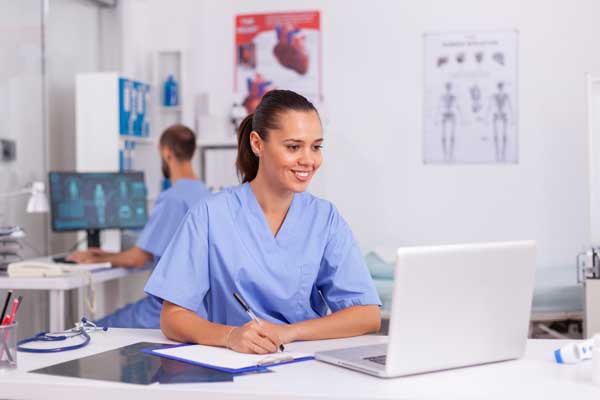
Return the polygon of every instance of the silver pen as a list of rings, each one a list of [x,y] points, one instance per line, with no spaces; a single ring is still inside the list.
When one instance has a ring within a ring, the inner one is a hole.
[[[258,324],[261,325],[260,321],[259,320],[252,310],[251,310],[249,306],[241,296],[241,295],[234,291],[233,295],[234,297],[238,302],[244,309],[247,314]],[[286,350],[285,349],[283,344],[280,344],[279,349],[282,351]]]

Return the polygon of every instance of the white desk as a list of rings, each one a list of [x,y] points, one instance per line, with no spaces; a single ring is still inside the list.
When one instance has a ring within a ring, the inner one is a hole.
[[[236,377],[233,382],[144,386],[28,373],[26,371],[112,349],[140,341],[168,342],[158,330],[113,329],[106,332],[93,333],[91,344],[86,348],[66,353],[37,355],[18,353],[19,369],[0,374],[0,398],[23,399],[71,398],[96,399],[175,399],[274,399],[392,399],[427,398],[446,399],[451,398],[504,399],[527,398],[595,400],[600,399],[600,388],[591,384],[591,362],[572,366],[556,365],[552,358],[552,351],[563,341],[529,340],[526,356],[519,360],[394,379],[382,379],[315,361],[311,361],[274,367],[272,373]],[[314,351],[346,346],[386,342],[385,336],[364,336],[350,339],[297,343],[286,346],[290,351]]]
[[[42,277],[38,278],[26,277],[19,278],[9,277],[6,275],[0,276],[0,289],[27,290],[49,290],[49,330],[52,332],[57,332],[65,329],[65,295],[67,290],[84,288],[89,285],[88,274],[75,273],[57,277]],[[106,268],[108,269],[96,270],[91,273],[92,284],[102,283],[112,280],[121,278],[136,271],[122,268]],[[79,311],[78,315],[83,315],[83,294],[81,289],[79,296]]]

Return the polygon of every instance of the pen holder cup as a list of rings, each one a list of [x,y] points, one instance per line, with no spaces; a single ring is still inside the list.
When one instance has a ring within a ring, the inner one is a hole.
[[[17,322],[9,325],[0,325],[0,373],[2,370],[15,369],[17,366]]]

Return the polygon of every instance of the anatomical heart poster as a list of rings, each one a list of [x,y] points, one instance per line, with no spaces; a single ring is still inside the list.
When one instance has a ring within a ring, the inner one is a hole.
[[[235,91],[241,98],[242,104],[248,113],[253,113],[264,94],[269,90],[278,89],[293,90],[305,96],[317,106],[321,96],[321,47],[320,14],[318,10],[298,12],[243,15],[236,16],[235,34],[236,46]]]
[[[517,31],[492,31],[490,32],[430,33],[424,35],[424,84],[423,107],[423,159],[426,164],[478,163],[506,163],[513,164],[518,162],[518,88]]]

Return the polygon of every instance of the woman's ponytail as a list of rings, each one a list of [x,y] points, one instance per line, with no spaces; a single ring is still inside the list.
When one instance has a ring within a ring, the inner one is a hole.
[[[250,142],[250,135],[253,130],[253,114],[250,114],[242,121],[238,129],[238,148],[236,164],[238,175],[243,183],[249,182],[255,178],[258,171],[258,166],[259,162],[258,158],[253,151]]]

